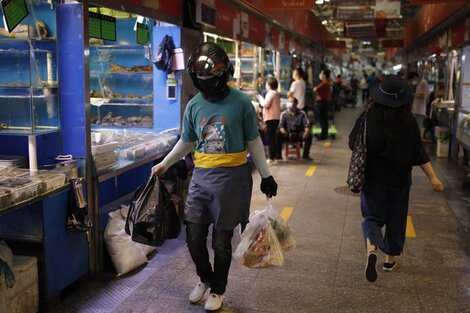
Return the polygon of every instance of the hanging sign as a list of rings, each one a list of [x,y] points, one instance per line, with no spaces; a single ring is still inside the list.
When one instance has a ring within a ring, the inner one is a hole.
[[[8,31],[11,33],[16,26],[29,14],[28,10],[26,6],[25,0],[3,0],[1,4],[2,4],[2,8],[4,15]]]
[[[100,15],[99,13],[95,13],[90,11],[89,14],[89,23],[88,21],[89,27],[89,37],[100,39],[101,39],[101,22]]]
[[[393,19],[399,19],[401,14],[401,1],[383,0],[376,0],[375,9],[375,13],[374,17],[376,18]]]
[[[136,36],[136,42],[141,45],[147,45],[149,41],[149,30],[147,24],[137,23]]]
[[[101,15],[101,31],[102,39],[112,41],[116,41],[116,18],[109,16],[105,15]]]
[[[305,9],[310,10],[314,8],[314,0],[267,0],[259,1],[249,0],[249,2],[256,5],[261,8],[266,9]]]

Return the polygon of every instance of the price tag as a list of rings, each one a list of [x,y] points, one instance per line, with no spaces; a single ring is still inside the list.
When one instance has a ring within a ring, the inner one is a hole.
[[[90,11],[89,14],[89,37],[98,38],[96,39],[101,39],[101,21],[100,14],[93,12]]]
[[[141,45],[147,45],[149,41],[149,30],[147,24],[137,23],[136,36],[136,42]]]
[[[105,15],[101,15],[101,33],[102,39],[112,41],[116,41],[116,18],[109,16]]]
[[[29,14],[25,1],[26,0],[4,0],[0,3],[2,4],[2,8],[7,26],[9,32],[11,33],[16,26]]]

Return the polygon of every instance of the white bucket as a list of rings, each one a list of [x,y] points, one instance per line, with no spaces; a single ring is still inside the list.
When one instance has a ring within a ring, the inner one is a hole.
[[[177,48],[173,50],[172,58],[172,70],[182,70],[185,68],[184,61],[184,56],[183,49],[181,48]]]

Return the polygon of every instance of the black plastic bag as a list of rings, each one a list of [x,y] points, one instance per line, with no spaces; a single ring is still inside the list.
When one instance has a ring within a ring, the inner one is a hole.
[[[156,53],[153,59],[153,61],[157,69],[164,71],[171,74],[172,62],[172,57],[173,51],[175,47],[172,37],[166,34],[157,48]]]
[[[179,234],[181,230],[181,224],[178,215],[174,206],[170,199],[170,195],[166,188],[159,178],[153,175],[149,180],[136,191],[131,201],[125,227],[126,233],[130,235],[133,241],[152,246],[160,246],[168,239],[176,238]]]

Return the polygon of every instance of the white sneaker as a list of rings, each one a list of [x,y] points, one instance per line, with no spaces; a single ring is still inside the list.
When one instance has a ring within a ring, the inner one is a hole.
[[[189,300],[191,303],[195,303],[198,302],[203,299],[204,296],[210,284],[209,283],[205,283],[199,282],[194,288],[190,294],[189,296]]]
[[[211,311],[215,311],[220,309],[221,308],[223,303],[224,297],[223,295],[218,295],[214,293],[210,293],[206,301],[205,306],[205,310]]]

